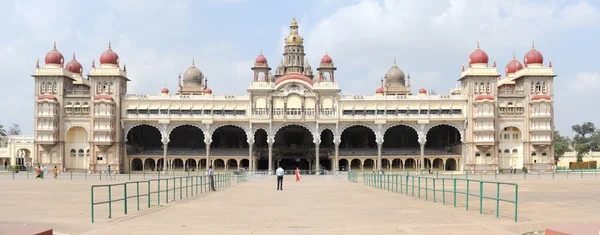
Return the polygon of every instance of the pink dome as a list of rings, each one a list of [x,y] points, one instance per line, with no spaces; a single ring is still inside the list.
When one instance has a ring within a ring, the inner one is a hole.
[[[301,80],[312,85],[313,85],[313,81],[309,78],[305,76],[298,74],[288,74],[279,78],[275,81],[275,85],[276,85],[284,81],[289,80],[295,79],[296,80]]]
[[[532,47],[530,51],[526,53],[525,57],[524,58],[524,63],[525,65],[532,64],[543,64],[543,57],[541,53],[535,49],[534,45],[532,43]]]
[[[494,100],[494,96],[490,95],[480,95],[476,97],[475,100],[476,101],[482,101],[487,100],[492,101]]]
[[[420,94],[426,94],[427,93],[426,89],[425,89],[422,87],[421,87],[418,92]]]
[[[119,65],[119,58],[118,54],[114,52],[111,48],[111,45],[109,41],[109,45],[107,50],[101,54],[100,59],[100,64],[108,64]]]
[[[64,62],[64,58],[62,54],[56,49],[56,43],[54,43],[54,45],[53,50],[52,50],[46,54],[45,59],[45,64],[58,64],[62,66]]]
[[[162,95],[163,94],[168,94],[169,93],[169,89],[165,87],[161,90]]]
[[[330,64],[332,63],[332,59],[327,53],[322,57],[321,62],[321,63]]]
[[[469,59],[469,65],[481,63],[488,64],[489,60],[489,58],[486,52],[480,49],[479,44],[478,42],[477,44],[477,48],[470,54]]]
[[[208,88],[206,88],[204,92],[206,94],[212,94],[212,89]]]
[[[384,92],[382,88],[381,87],[377,89],[375,93],[378,94],[383,94]]]
[[[255,62],[257,63],[261,63],[262,64],[267,63],[267,61],[266,57],[263,56],[262,53],[256,58]]]
[[[510,74],[512,74],[522,69],[523,69],[523,65],[513,57],[513,61],[512,59],[507,65],[505,70],[507,75]]]
[[[82,74],[82,65],[76,60],[75,55],[74,53],[73,55],[73,59],[65,65],[65,69],[66,69],[72,72],[73,73]]]

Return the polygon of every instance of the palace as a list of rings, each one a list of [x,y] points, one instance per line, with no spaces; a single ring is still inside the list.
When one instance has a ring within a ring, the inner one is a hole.
[[[285,41],[284,57],[273,70],[262,53],[255,60],[246,95],[214,95],[203,74],[194,63],[180,76],[177,91],[172,93],[165,87],[157,94],[128,94],[127,69],[111,46],[101,54],[98,65],[93,61],[86,78],[82,66],[74,57],[65,64],[64,56],[55,48],[45,55],[45,66],[35,65],[35,126],[32,159],[33,165],[57,166],[61,169],[102,170],[111,165],[114,169],[139,171],[144,170],[200,170],[212,165],[218,170],[236,170],[240,168],[259,171],[270,171],[279,166],[285,169],[366,170],[489,170],[526,167],[539,170],[550,169],[555,165],[553,154],[553,73],[551,60],[545,67],[541,53],[533,46],[526,53],[522,62],[514,58],[507,64],[503,75],[497,72],[495,59],[490,66],[488,55],[478,45],[470,55],[468,64],[456,78],[461,84],[446,94],[432,94],[422,87],[414,95],[410,82],[411,78],[394,62],[382,81],[373,81],[373,94],[357,95],[342,95],[337,83],[345,81],[335,76],[336,67],[331,56],[325,53],[315,71],[305,58],[303,40],[295,18]]]

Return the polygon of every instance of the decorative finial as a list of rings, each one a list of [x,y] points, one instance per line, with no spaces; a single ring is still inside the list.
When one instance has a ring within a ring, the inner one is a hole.
[[[126,71],[126,64],[124,62],[123,71]]]
[[[76,57],[74,52],[73,55],[73,60],[76,60]]]
[[[552,59],[550,59],[549,62],[549,67],[552,67]]]
[[[111,42],[109,40],[108,46],[108,50],[112,50],[111,46]]]
[[[463,62],[462,67],[462,71],[464,72],[465,71],[465,67],[463,66],[465,66]]]
[[[92,67],[95,68],[95,59],[92,59]]]
[[[36,68],[39,68],[39,57],[36,62]]]
[[[477,49],[480,49],[480,44],[478,40],[477,43]]]
[[[531,49],[532,51],[535,50],[535,45],[533,40],[532,43],[532,48]]]
[[[396,62],[396,58],[394,56],[394,62],[393,66],[397,66]]]
[[[53,50],[56,50],[56,41],[54,41],[53,46]]]
[[[195,59],[193,57],[192,62],[192,66],[195,67]]]
[[[513,53],[513,60],[516,60],[516,56],[514,52]]]
[[[260,55],[263,55],[262,51],[262,47],[260,50]]]
[[[496,60],[494,57],[493,62],[493,66],[495,69],[496,65]]]
[[[328,55],[328,49],[326,48],[325,56],[326,55]]]
[[[204,86],[205,84],[204,88],[206,89],[208,87],[207,83],[208,85],[207,78],[208,77],[205,77],[205,81]]]
[[[383,84],[384,80],[385,79],[381,78],[381,87],[383,90],[383,86],[384,82]]]

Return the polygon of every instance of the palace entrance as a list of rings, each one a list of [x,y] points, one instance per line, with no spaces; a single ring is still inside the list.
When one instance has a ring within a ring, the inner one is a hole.
[[[285,170],[295,170],[297,166],[301,170],[315,170],[316,165],[315,156],[315,146],[311,132],[305,127],[297,125],[290,125],[280,129],[275,135],[275,141],[273,147],[273,155],[274,169],[280,166]]]

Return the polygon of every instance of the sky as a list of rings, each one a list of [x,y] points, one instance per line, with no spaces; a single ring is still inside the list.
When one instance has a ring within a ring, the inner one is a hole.
[[[461,72],[461,64],[468,64],[468,56],[475,49],[478,42],[491,58],[496,58],[499,72],[503,73],[504,67],[514,54],[521,61],[533,42],[544,57],[545,66],[551,58],[555,74],[555,127],[564,135],[572,136],[571,126],[590,120],[600,126],[600,112],[596,102],[600,97],[600,65],[594,54],[600,53],[600,3],[596,1],[562,0],[536,0],[528,1],[508,0],[486,1],[448,0],[305,0],[301,1],[289,0],[274,1],[260,0],[205,0],[201,1],[171,0],[166,1],[120,0],[96,1],[56,0],[0,0],[0,19],[4,33],[0,39],[1,99],[0,124],[7,126],[17,122],[26,134],[33,134],[34,81],[32,77],[37,59],[43,64],[45,54],[51,50],[54,40],[67,63],[76,52],[77,60],[83,65],[85,74],[90,71],[92,58],[98,60],[110,41],[122,64],[126,64],[130,82],[127,93],[156,94],[166,85],[172,92],[176,90],[178,74],[182,73],[192,64],[192,58],[208,80],[208,85],[215,94],[244,94],[254,75],[250,69],[261,50],[272,68],[276,68],[282,57],[285,36],[289,33],[289,24],[294,16],[298,21],[300,34],[305,38],[305,51],[309,62],[315,69],[326,50],[338,68],[335,75],[343,94],[373,94],[395,58],[399,67],[411,76],[413,94],[422,86],[439,94],[446,93],[456,85]]]

